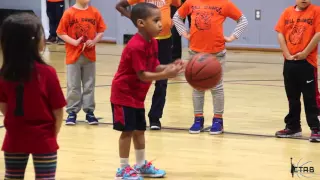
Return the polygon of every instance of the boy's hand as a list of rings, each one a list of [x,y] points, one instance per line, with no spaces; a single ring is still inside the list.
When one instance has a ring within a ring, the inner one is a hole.
[[[169,77],[167,78],[172,78],[176,77],[183,68],[181,65],[170,64],[164,69],[164,73]]]
[[[226,42],[232,42],[237,39],[236,38],[234,35],[232,35],[228,37],[225,36],[224,38]]]
[[[292,56],[294,60],[305,60],[307,58],[308,54],[307,54],[303,51],[301,52],[300,52]]]
[[[285,56],[286,60],[294,60],[294,57],[290,54],[286,55]]]
[[[86,44],[85,42],[86,46],[86,47],[90,48],[94,46],[95,46],[95,42],[92,40],[87,40]]]
[[[82,53],[86,47],[86,43],[84,43],[82,49]]]
[[[81,42],[83,38],[84,37],[81,37],[76,40],[75,41],[73,45],[77,47],[77,45],[78,47]]]
[[[187,33],[183,33],[182,36],[188,40],[190,39],[190,34],[186,32]]]
[[[181,65],[182,67],[182,69],[180,73],[185,71],[185,69],[189,61],[180,59],[178,59],[174,61],[173,64],[177,65]]]

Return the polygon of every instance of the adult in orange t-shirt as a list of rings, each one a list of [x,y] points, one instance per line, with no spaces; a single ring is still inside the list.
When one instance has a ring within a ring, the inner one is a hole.
[[[57,37],[56,31],[60,21],[63,15],[65,5],[64,0],[46,0],[46,10],[49,21],[49,32],[50,34],[47,40],[45,41],[49,44],[58,42],[58,44],[64,44],[64,43],[61,39]]]
[[[283,73],[286,93],[289,103],[289,112],[285,118],[286,128],[275,133],[277,137],[296,137],[301,136],[301,124],[300,119],[301,107],[300,98],[302,92],[304,101],[306,117],[311,133],[310,141],[315,142],[320,141],[320,129],[318,117],[319,113],[319,106],[317,103],[317,99],[319,95],[317,80],[317,66],[318,44],[320,40],[320,8],[311,4],[310,0],[296,0],[296,5],[287,8],[282,14],[275,28],[278,33],[278,39],[285,59]]]
[[[158,42],[158,57],[160,64],[164,65],[168,64],[172,62],[172,39],[171,28],[173,25],[171,18],[171,5],[178,7],[181,5],[181,0],[122,0],[116,5],[116,9],[123,15],[130,19],[130,13],[127,9],[130,5],[134,5],[141,2],[145,2],[153,4],[160,8],[161,14],[162,32],[155,38]],[[168,80],[160,80],[155,82],[155,88],[152,100],[152,104],[150,110],[148,114],[150,125],[150,130],[161,130],[161,125],[160,120],[162,117],[163,111],[165,104],[166,99],[167,83]]]
[[[246,18],[240,10],[229,0],[188,0],[178,9],[173,18],[174,24],[180,35],[181,35],[190,40],[190,57],[197,53],[209,53],[215,55],[220,62],[224,72],[225,56],[226,53],[225,42],[231,42],[239,38],[247,26],[248,22]],[[210,134],[219,134],[223,133],[224,94],[223,81],[222,77],[219,84],[211,90],[214,104],[212,126],[210,130]],[[193,94],[194,115],[195,115],[193,124],[189,130],[189,132],[193,134],[200,133],[204,126],[203,108],[205,92],[194,89]],[[234,31],[230,37],[225,37],[224,35],[223,24],[228,16],[230,18],[237,22],[237,25]],[[191,14],[191,29],[189,34],[182,20]]]
[[[95,8],[88,5],[90,0],[76,0],[76,4],[67,10],[64,14],[58,27],[57,33],[61,39],[63,39],[66,43],[66,53],[67,75],[67,108],[66,110],[69,115],[66,121],[67,125],[76,125],[77,113],[83,108],[83,110],[86,114],[86,119],[90,125],[98,124],[98,120],[93,113],[95,109],[95,101],[94,96],[95,86],[96,64],[95,65],[96,57],[96,52],[95,47],[96,43],[100,41],[103,36],[106,26],[100,12]],[[83,86],[83,91],[81,94],[81,82]]]

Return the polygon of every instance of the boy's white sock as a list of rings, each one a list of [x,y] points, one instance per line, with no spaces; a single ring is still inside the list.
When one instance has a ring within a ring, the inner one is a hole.
[[[120,167],[123,168],[124,168],[129,165],[129,158],[120,158]]]
[[[145,164],[145,149],[141,149],[137,150],[136,148],[135,152],[136,156],[136,162],[138,166],[141,166]]]

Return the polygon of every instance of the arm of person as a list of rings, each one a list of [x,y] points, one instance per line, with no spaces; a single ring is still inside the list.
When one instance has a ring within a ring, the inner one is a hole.
[[[55,118],[55,128],[56,134],[57,136],[60,131],[63,119],[63,109],[66,104],[66,99],[65,101],[64,95],[61,89],[60,83],[57,76],[56,72],[53,68],[51,69],[50,70],[50,77],[49,74],[46,83],[47,83],[46,88],[48,92],[48,98],[51,109],[52,107],[52,112]]]
[[[165,70],[164,69],[169,65],[159,65],[157,66],[155,71],[157,72],[161,72]]]
[[[286,41],[284,35],[280,32],[278,32],[278,42],[280,46],[281,50],[282,50],[284,55],[287,60],[292,60],[293,58],[289,51],[288,46],[287,48]]]
[[[104,20],[99,11],[98,10],[94,13],[96,13],[96,24],[97,22],[96,31],[97,33],[94,39],[92,40],[87,40],[86,44],[87,45],[85,46],[90,48],[94,46],[100,41],[101,41],[102,38],[104,34],[104,32],[107,28],[106,23],[105,25]]]
[[[229,17],[237,22],[237,24],[233,32],[229,37],[225,37],[225,41],[227,42],[231,42],[237,39],[242,35],[244,31],[247,27],[248,25],[248,21],[244,14],[242,14],[242,12],[231,2],[229,2],[227,6],[229,7],[225,8],[224,8],[222,13],[226,15],[225,16]]]
[[[158,72],[156,72],[140,71],[137,73],[140,80],[143,81],[148,81],[161,80],[165,79],[172,78],[176,77],[182,70],[184,68],[180,65],[172,64],[170,65],[168,65],[160,67],[162,65],[158,65],[157,68],[161,68],[165,67],[162,71]]]
[[[165,65],[160,65],[156,67],[156,72],[160,72],[165,70],[165,69],[169,67],[167,66],[174,65],[181,66],[182,69],[181,69],[179,73],[183,72],[186,66],[189,61],[180,59],[175,60],[173,63],[172,63]]]
[[[155,71],[153,72],[146,71],[146,69],[147,69],[143,59],[139,58],[143,61],[138,62],[134,67],[140,80],[143,81],[153,81],[158,80],[167,79],[175,75],[174,73],[174,69],[168,65],[160,65],[159,60],[155,65]]]
[[[313,37],[311,41],[308,45],[303,52],[307,55],[308,55],[315,49],[318,44],[320,40],[320,32],[317,32]]]
[[[172,0],[172,1],[171,5],[176,7],[180,7],[181,5],[181,0]]]
[[[190,0],[187,0],[187,1],[183,3],[181,7],[177,10],[172,19],[175,27],[176,27],[177,31],[178,31],[179,35],[185,37],[187,39],[191,38],[190,37],[189,33],[187,32],[187,28],[185,27],[185,23],[182,21],[191,13],[190,4]]]
[[[97,34],[95,38],[93,39],[93,43],[95,44],[99,42],[99,40],[100,42],[103,36],[105,31],[106,31],[107,27],[107,25],[106,25],[102,16],[99,11],[98,13],[97,11],[96,19],[97,19],[96,23],[97,21],[97,26],[96,30]]]
[[[7,96],[5,92],[5,89],[3,81],[1,81],[0,84],[0,112],[4,115],[6,114],[7,110],[7,103],[8,101]]]
[[[100,32],[99,34],[98,32],[96,36],[93,40],[94,45],[95,44],[99,42],[102,38],[104,34],[104,32]]]
[[[56,132],[56,134],[57,136],[60,131],[62,125],[63,119],[63,115],[64,113],[63,108],[60,108],[52,111],[56,121],[55,126]]]
[[[77,46],[81,43],[81,39],[82,41],[83,37],[81,37],[76,40],[72,38],[66,34],[57,34],[59,38],[60,38],[67,43],[73,45],[73,46]]]
[[[145,56],[145,51],[141,49],[132,49],[131,52],[130,56],[135,58],[132,58],[133,61],[132,64],[134,70],[137,74],[138,78],[142,81],[150,81],[166,79],[174,77],[180,72],[182,67],[177,65],[160,65],[159,60],[157,60],[153,63],[153,67],[149,70],[150,67],[146,63],[151,60]]]
[[[68,30],[69,22],[68,24],[69,16],[70,16],[68,12],[65,12],[62,17],[60,21],[56,32],[58,37],[60,38],[67,43],[72,45],[74,46],[78,46],[80,43],[83,37],[80,37],[80,38],[76,40],[72,38],[68,35]]]
[[[128,0],[120,0],[116,5],[116,9],[124,16],[130,19],[131,16],[131,12],[126,8],[130,6],[130,4]]]
[[[8,103],[0,102],[0,110],[3,115],[5,115],[7,111],[7,104]]]
[[[312,39],[309,43],[307,47],[301,52],[297,53],[298,54],[293,55],[293,59],[296,60],[302,60],[306,59],[309,54],[315,49],[318,44],[320,40],[320,34],[319,32],[315,34]]]
[[[248,24],[247,18],[242,14],[240,18],[237,21],[237,25],[233,32],[230,36],[225,38],[226,42],[231,42],[237,39],[239,39],[239,38],[243,33],[246,28],[247,28]]]
[[[141,71],[137,73],[140,80],[143,81],[154,81],[158,80],[167,79],[171,77],[171,76],[168,75],[165,71],[155,72],[153,72]]]
[[[294,59],[299,60],[306,59],[309,54],[315,49],[318,44],[320,40],[320,13],[318,10],[317,13],[314,18],[314,26],[315,34],[307,46],[303,51],[298,53],[294,55],[293,54]],[[317,9],[320,10],[320,8]]]
[[[278,42],[283,53],[283,56],[288,60],[293,60],[293,58],[287,46],[287,45],[284,32],[285,28],[285,21],[286,11],[284,11],[281,15],[275,27],[275,31],[277,32],[277,36]]]

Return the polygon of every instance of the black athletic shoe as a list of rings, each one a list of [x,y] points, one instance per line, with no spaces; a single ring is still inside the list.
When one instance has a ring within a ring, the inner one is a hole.
[[[292,130],[288,128],[286,128],[282,130],[276,132],[275,136],[279,138],[286,138],[297,137],[301,137],[302,135],[301,131],[302,132],[301,128],[297,130]]]
[[[309,139],[310,142],[320,142],[320,130],[318,129],[314,129],[311,131],[311,135]]]
[[[159,119],[150,119],[150,129],[153,130],[161,130],[161,123]]]

